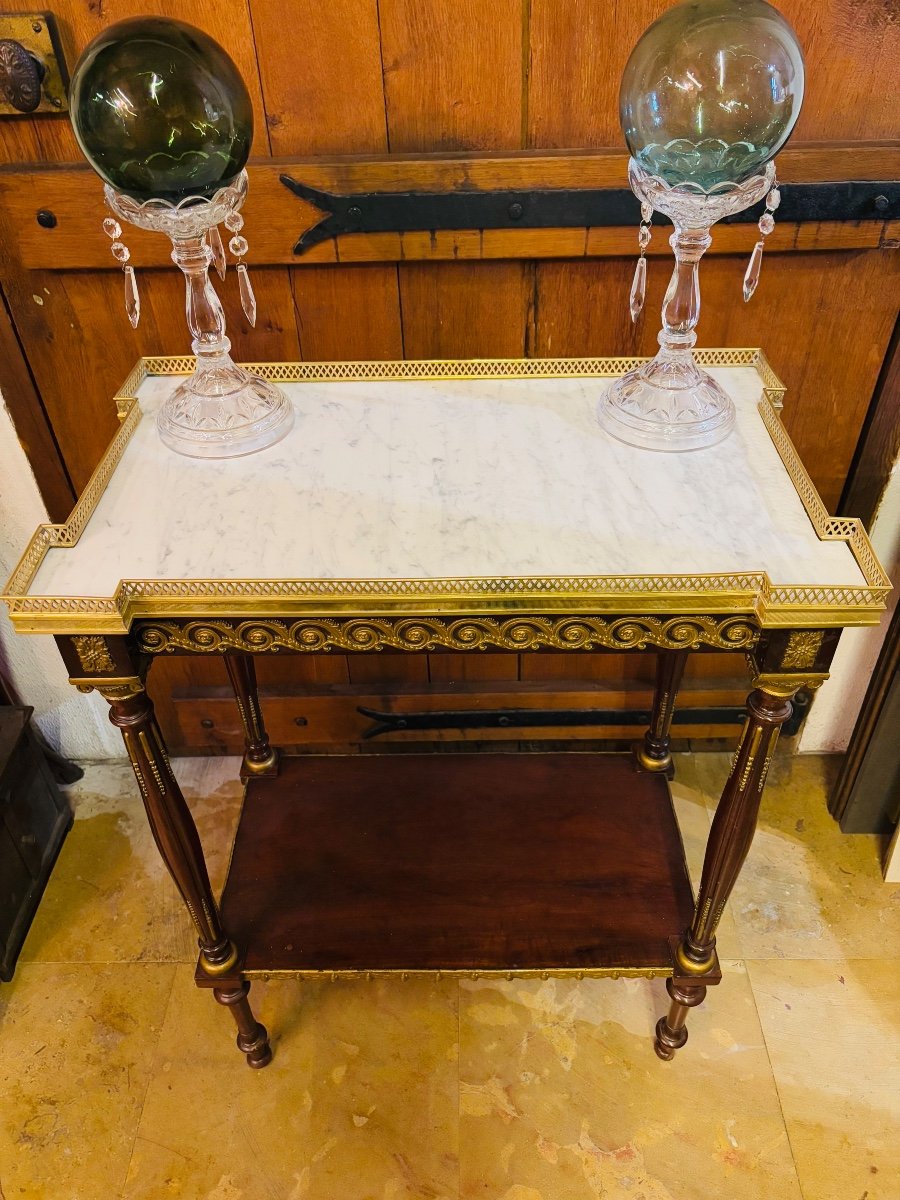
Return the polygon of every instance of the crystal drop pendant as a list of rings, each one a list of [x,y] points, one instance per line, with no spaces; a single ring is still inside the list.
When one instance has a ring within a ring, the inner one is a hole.
[[[646,258],[642,255],[637,262],[630,295],[630,310],[632,321],[636,322],[644,306],[646,286],[647,264]]]
[[[243,310],[251,326],[255,327],[257,315],[257,308],[256,301],[246,264],[240,262],[236,268],[238,276],[241,302]]]
[[[140,317],[140,298],[134,268],[127,264],[124,268],[125,282],[125,307],[128,318],[133,328],[137,328]]]
[[[214,225],[209,229],[207,237],[214,267],[221,280],[225,279],[227,263],[224,248],[218,226]]]
[[[753,295],[759,282],[764,243],[761,239],[755,245],[743,280],[743,295],[745,302],[749,301]]]

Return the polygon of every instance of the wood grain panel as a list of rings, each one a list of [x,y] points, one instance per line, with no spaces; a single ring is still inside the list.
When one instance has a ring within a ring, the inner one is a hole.
[[[475,264],[405,264],[400,271],[405,353],[408,358],[523,357],[530,343],[529,330],[532,324],[533,272],[529,265],[517,263]]]
[[[585,681],[607,688],[617,685],[626,689],[638,685],[633,681],[638,681],[649,690],[646,695],[651,695],[656,668],[656,655],[605,654],[601,655],[542,654],[521,655],[520,677],[523,682],[542,683],[549,686],[555,682],[559,685],[564,681],[572,686]]]
[[[502,0],[489,6],[467,0],[381,0],[382,47],[389,144],[392,152],[519,148],[522,131],[523,10],[518,0]],[[487,268],[437,264],[399,267],[405,353],[410,358],[439,356],[472,357],[525,353],[532,287],[530,268],[501,263]]]
[[[522,143],[523,23],[521,0],[494,0],[489,5],[480,0],[380,0],[384,94],[388,120],[389,149],[392,153],[468,149],[518,149]]]
[[[253,25],[273,153],[320,154],[385,150],[387,145],[382,85],[378,0],[290,0],[257,0],[253,5]]]
[[[364,654],[347,656],[350,683],[356,685],[363,684],[376,691],[382,689],[383,698],[387,699],[393,689],[401,685],[408,685],[412,683],[427,683],[429,678],[429,656],[424,654],[405,656],[400,655],[378,656]]]
[[[19,331],[73,484],[80,493],[119,425],[112,398],[141,354],[184,349],[187,338],[184,317],[183,284],[174,272],[141,272],[142,320],[138,331],[133,331],[123,310],[123,276],[120,272],[44,272],[12,273],[3,280]]]
[[[341,266],[300,269],[291,272],[302,356],[306,360],[332,361],[342,359],[402,359],[404,355],[396,267],[376,266]]]
[[[308,0],[269,0],[253,8],[260,67],[269,118],[273,151],[279,155],[384,153],[388,148],[381,64],[377,0],[338,0],[325,6]],[[337,271],[315,267],[292,274],[293,297],[303,357],[314,360],[403,357],[396,268],[376,266]],[[304,227],[303,209],[313,223],[322,215],[310,206],[302,206],[279,182],[278,189],[285,216],[279,220],[268,214],[266,226],[280,231],[293,262],[292,245]],[[285,28],[302,29],[302,38],[284,38]],[[319,257],[334,259],[333,243],[328,242]],[[296,175],[306,183],[306,172]]]
[[[516,680],[519,676],[518,656],[507,654],[448,654],[430,656],[429,680],[433,685],[444,684],[470,683],[475,681]]]
[[[897,80],[900,76],[900,15],[894,0],[779,0],[778,6],[797,31],[806,61],[806,95],[795,133],[799,140],[822,141],[893,138],[897,135]]]
[[[628,57],[645,28],[672,4],[664,0],[542,0],[531,0],[528,43],[529,79],[525,146],[532,147],[620,147],[624,146],[618,114],[619,82]]]

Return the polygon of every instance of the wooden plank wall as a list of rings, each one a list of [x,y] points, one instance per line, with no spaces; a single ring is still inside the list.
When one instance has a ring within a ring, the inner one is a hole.
[[[248,83],[257,117],[253,157],[621,147],[616,97],[622,67],[641,30],[669,5],[661,0],[329,0],[60,0],[54,6],[70,64],[102,26],[137,13],[158,12],[200,25],[228,49]],[[258,360],[652,353],[669,263],[660,257],[651,262],[646,318],[632,327],[626,305],[634,260],[631,254],[574,261],[419,262],[277,266],[254,270],[261,320],[251,333],[240,314],[233,277],[224,294],[236,356]],[[789,388],[786,422],[828,506],[835,509],[897,316],[897,255],[884,245],[870,249],[770,252],[752,305],[742,304],[743,256],[708,257],[701,270],[704,309],[699,330],[702,345],[762,345]],[[139,354],[185,351],[181,280],[173,269],[141,272],[143,307],[140,329],[132,332],[122,313],[122,277],[116,270],[22,270],[12,229],[0,250],[0,278],[13,329],[34,382],[42,435],[59,446],[64,472],[76,491],[86,481],[116,423],[109,398]],[[900,27],[880,0],[781,0],[806,50],[809,87],[795,141],[843,145],[847,178],[854,178],[869,143],[896,135],[891,89],[873,87],[873,80],[896,78],[900,67]],[[264,684],[356,685],[383,688],[520,680],[558,688],[604,677],[622,682],[646,679],[651,663],[613,659],[445,655],[262,663]],[[0,121],[0,160],[9,164],[75,162],[80,158],[65,117]],[[155,693],[176,746],[180,740],[168,698],[172,688],[220,683],[221,665],[178,660],[156,667]],[[704,677],[734,670],[704,659]],[[252,247],[255,221],[250,199],[246,232]],[[6,0],[5,8],[30,10],[29,0]]]

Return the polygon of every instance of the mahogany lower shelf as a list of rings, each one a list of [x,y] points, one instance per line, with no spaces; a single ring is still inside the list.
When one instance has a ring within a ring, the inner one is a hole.
[[[559,753],[350,756],[306,756],[283,759],[278,778],[249,781],[221,906],[224,925],[243,952],[242,973],[346,971],[672,971],[671,939],[679,937],[692,920],[693,898],[666,778],[636,771],[630,757]]]

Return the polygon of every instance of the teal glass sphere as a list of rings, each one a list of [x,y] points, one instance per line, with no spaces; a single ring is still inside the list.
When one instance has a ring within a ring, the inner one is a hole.
[[[708,190],[727,181],[739,183],[759,173],[785,143],[799,115],[804,89],[804,61],[796,35],[780,12],[764,0],[689,0],[670,9],[645,31],[626,64],[620,90],[620,118],[630,153],[648,172],[675,186],[691,183]]]
[[[190,195],[209,196],[238,176],[248,159],[253,133],[253,113],[248,91],[233,61],[217,42],[201,31],[176,20],[148,17],[122,21],[108,28],[87,47],[73,71],[70,93],[70,112],[75,134],[83,153],[100,176],[113,187],[141,201],[154,197],[176,202]]]

